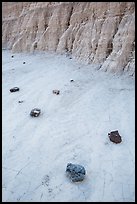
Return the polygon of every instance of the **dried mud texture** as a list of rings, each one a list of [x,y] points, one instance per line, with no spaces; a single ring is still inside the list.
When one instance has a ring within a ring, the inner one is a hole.
[[[95,64],[101,69],[105,71],[120,72],[127,72],[134,77],[135,71],[135,2],[2,2],[2,44],[4,49],[10,49],[14,52],[28,51],[32,52],[35,50],[54,51],[60,53],[68,52],[74,57],[84,63]]]

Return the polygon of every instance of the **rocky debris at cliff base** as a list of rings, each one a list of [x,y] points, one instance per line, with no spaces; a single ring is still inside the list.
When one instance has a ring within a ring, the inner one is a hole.
[[[31,110],[30,115],[32,117],[38,117],[40,115],[41,111],[40,109],[36,108],[35,108]]]
[[[19,88],[18,87],[14,87],[10,89],[10,92],[15,92],[19,91]]]
[[[83,181],[85,177],[86,172],[84,167],[82,165],[69,163],[67,164],[66,173],[68,178],[69,176],[69,178],[72,182],[76,182]]]
[[[112,141],[112,142],[117,144],[122,142],[121,136],[119,134],[118,130],[114,131],[113,131],[109,133],[108,134],[110,141]]]

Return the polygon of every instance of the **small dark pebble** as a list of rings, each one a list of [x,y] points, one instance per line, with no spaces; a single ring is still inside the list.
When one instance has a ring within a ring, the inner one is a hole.
[[[18,103],[23,103],[23,101],[18,101]]]
[[[24,65],[26,62],[23,62]]]
[[[74,82],[73,78],[72,80],[71,78],[70,82]]]
[[[15,92],[19,91],[19,88],[18,87],[14,87],[10,89],[10,92]]]
[[[11,57],[13,58],[15,56],[12,55]]]
[[[59,95],[60,93],[60,91],[58,90],[53,90],[53,92],[52,90],[53,94]]]

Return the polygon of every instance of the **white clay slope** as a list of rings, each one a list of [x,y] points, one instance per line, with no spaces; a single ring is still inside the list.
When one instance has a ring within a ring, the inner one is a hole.
[[[3,169],[2,180],[2,196],[3,202],[11,201],[14,202],[20,201],[57,202],[111,202],[115,201],[128,202],[135,202],[135,197],[135,116],[135,106],[134,79],[126,74],[122,76],[98,71],[92,65],[83,65],[68,57],[61,55],[39,53],[35,54],[15,54],[11,59],[11,52],[3,51],[2,61],[3,65],[2,76],[2,115],[3,119],[2,126],[2,165]],[[86,170],[86,176],[83,182],[77,183],[70,182],[65,173],[67,163],[76,163],[82,165]],[[116,144],[109,141],[108,133],[113,130],[118,130],[122,138],[122,143]],[[32,108],[41,108],[41,113],[39,117],[33,118],[29,115]],[[8,90],[14,86],[19,87],[20,91],[12,93]],[[55,89],[60,90],[60,94],[56,95],[51,92]],[[75,81],[70,82],[71,78]],[[19,104],[18,101],[24,101]],[[23,64],[24,60],[27,63]]]

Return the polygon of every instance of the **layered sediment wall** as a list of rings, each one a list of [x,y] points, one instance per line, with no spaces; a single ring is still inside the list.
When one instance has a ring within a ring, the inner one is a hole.
[[[33,52],[34,50],[53,51],[60,53],[69,53],[82,62],[89,63],[98,64],[100,69],[105,71],[120,72],[128,72],[130,76],[135,74],[135,2],[2,2],[2,46],[6,49],[10,49],[14,52],[20,52],[24,51]]]

